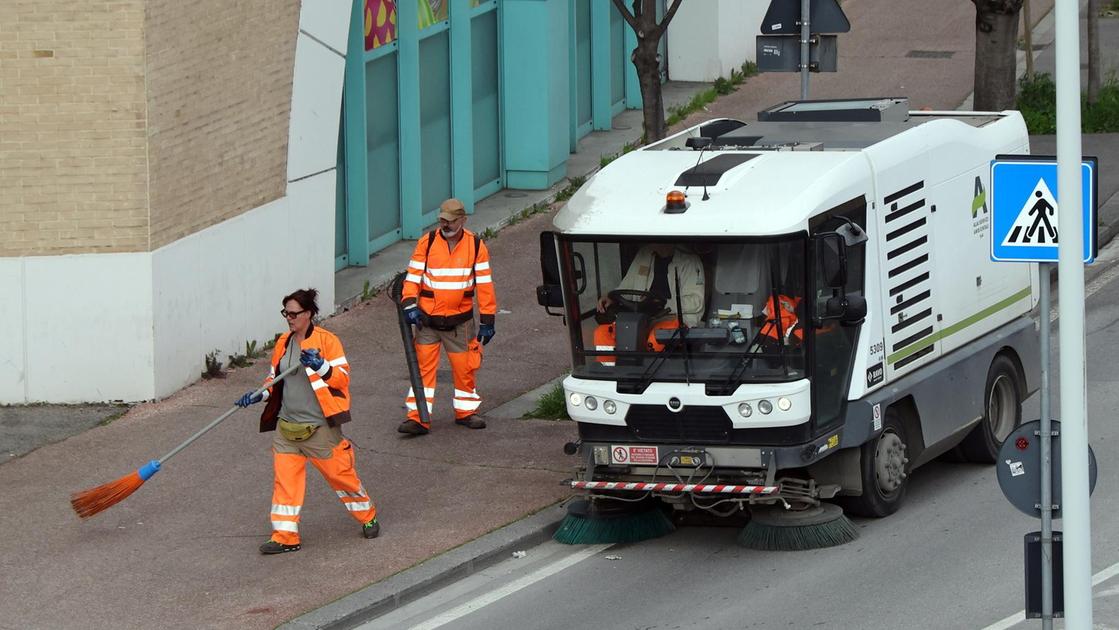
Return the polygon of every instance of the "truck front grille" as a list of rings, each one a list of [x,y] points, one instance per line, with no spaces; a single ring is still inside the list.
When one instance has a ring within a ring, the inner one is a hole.
[[[729,443],[731,437],[732,423],[722,407],[708,407],[698,406],[686,407],[678,413],[671,412],[664,405],[632,405],[625,416],[627,425],[638,440],[647,441],[666,441],[682,443],[713,444]]]

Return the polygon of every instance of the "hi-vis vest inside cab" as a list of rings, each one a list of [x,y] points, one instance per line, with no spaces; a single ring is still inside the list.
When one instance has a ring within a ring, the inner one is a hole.
[[[494,324],[497,307],[491,273],[488,250],[485,244],[470,231],[466,229],[452,252],[438,229],[420,238],[410,261],[402,292],[402,303],[405,307],[415,302],[426,315],[439,317],[463,316],[464,322],[473,311],[473,297],[477,294],[481,324]]]
[[[791,337],[799,341],[803,339],[803,330],[798,326],[799,321],[795,312],[801,299],[778,294],[780,319],[780,331],[784,337],[784,341],[788,342]],[[767,320],[760,332],[765,336],[777,341],[779,331],[774,314],[774,300],[772,296],[767,302],[763,310]]]
[[[308,367],[304,368],[324,416],[329,426],[337,426],[350,420],[349,366],[340,341],[334,334],[312,324],[307,336],[300,345],[300,350],[317,348],[324,361],[321,369],[317,372]],[[276,427],[282,399],[284,381],[280,381],[262,393],[267,404],[261,416],[260,432],[273,431]],[[278,338],[272,354],[269,374],[263,383],[269,386],[280,371],[278,366],[285,353],[291,333],[287,332]]]

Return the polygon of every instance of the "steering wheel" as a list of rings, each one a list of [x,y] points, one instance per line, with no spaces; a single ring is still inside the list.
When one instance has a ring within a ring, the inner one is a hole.
[[[616,289],[608,292],[608,297],[621,311],[640,313],[652,316],[665,309],[666,299],[655,295],[648,291],[627,289]]]

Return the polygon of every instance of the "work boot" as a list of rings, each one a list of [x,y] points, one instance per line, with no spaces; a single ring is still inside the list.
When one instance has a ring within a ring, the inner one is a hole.
[[[292,545],[283,544],[270,539],[259,548],[260,554],[269,555],[278,554],[297,551],[301,549],[301,545],[299,543]]]
[[[367,539],[372,539],[378,537],[380,532],[380,526],[375,517],[371,520],[363,525],[362,530],[363,537]]]
[[[410,420],[406,420],[398,426],[398,432],[417,436],[429,433],[429,429],[425,427],[418,422]]]
[[[479,415],[473,414],[464,418],[455,420],[455,424],[472,429],[482,429],[486,428],[486,421]]]

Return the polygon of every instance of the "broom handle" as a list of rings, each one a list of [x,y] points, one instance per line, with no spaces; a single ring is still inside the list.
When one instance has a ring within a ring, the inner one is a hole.
[[[184,449],[203,435],[215,427],[235,412],[241,408],[235,405],[232,408],[197,432],[157,461],[160,465]],[[269,383],[254,391],[252,395],[254,397],[261,394],[270,387],[293,373],[304,366],[298,363],[282,372]]]

